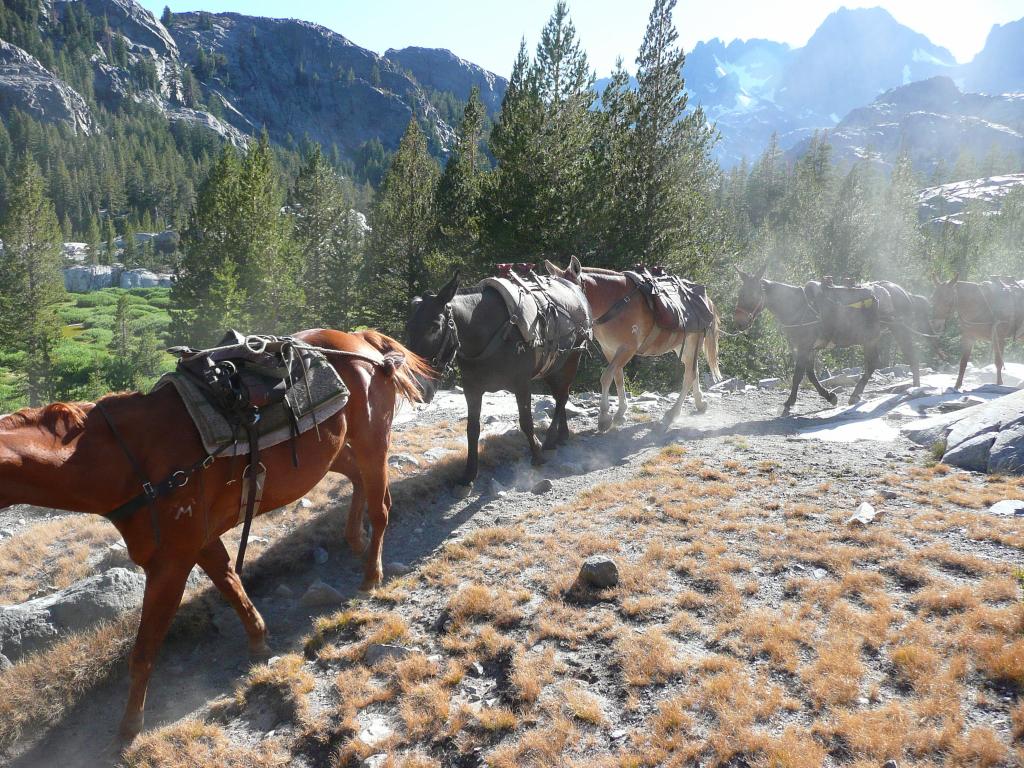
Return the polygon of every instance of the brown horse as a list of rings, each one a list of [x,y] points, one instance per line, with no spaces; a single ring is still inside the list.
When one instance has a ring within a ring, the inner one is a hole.
[[[173,386],[146,393],[109,394],[100,401],[124,442],[123,450],[110,425],[93,403],[59,404],[17,412],[0,420],[0,508],[19,503],[104,515],[140,493],[140,483],[128,451],[148,478],[161,479],[204,456],[202,442]],[[267,478],[261,505],[265,511],[283,506],[306,494],[330,470],[351,476],[355,488],[347,533],[351,546],[362,551],[361,509],[366,503],[374,532],[366,563],[364,589],[382,581],[381,551],[390,505],[387,464],[392,416],[400,398],[420,399],[415,377],[429,374],[427,364],[390,338],[374,333],[350,334],[329,330],[311,330],[295,336],[310,345],[339,353],[327,355],[350,391],[350,400],[341,412],[296,439],[299,467],[292,466],[292,447],[286,442],[260,451]],[[191,477],[190,481],[154,503],[161,539],[157,546],[153,518],[145,508],[115,523],[133,561],[145,570],[146,582],[140,625],[130,660],[130,694],[118,734],[128,743],[142,730],[146,691],[155,658],[179,605],[189,573],[197,563],[239,615],[247,633],[251,654],[266,655],[266,626],[244,590],[220,536],[239,523],[241,473],[247,462],[221,457]]]
[[[706,406],[701,391],[698,373],[698,358],[702,342],[709,367],[716,380],[721,378],[718,363],[719,316],[708,299],[714,317],[710,330],[686,332],[665,330],[656,325],[654,315],[645,301],[628,299],[635,291],[634,283],[622,272],[581,266],[577,257],[573,257],[565,270],[547,261],[548,271],[553,275],[576,283],[582,287],[595,318],[593,333],[608,363],[601,376],[602,394],[598,428],[603,431],[615,424],[624,423],[628,405],[625,396],[623,368],[636,356],[655,357],[670,353],[677,354],[683,367],[683,378],[679,396],[662,423],[667,427],[676,419],[686,396],[692,389],[697,412],[705,412]],[[618,406],[613,420],[609,412],[609,390],[614,379],[618,396]],[[617,305],[624,307],[605,322],[599,320]]]
[[[932,300],[932,318],[934,329],[939,333],[954,313],[958,316],[961,344],[961,356],[955,389],[959,390],[962,386],[966,368],[971,356],[976,341],[990,341],[993,347],[997,384],[1002,385],[1003,354],[1007,340],[1012,340],[1020,335],[1024,330],[1021,326],[1019,299],[1013,294],[1021,291],[1010,292],[1015,286],[992,280],[980,283],[960,281],[958,274],[947,282],[935,280],[935,288]]]

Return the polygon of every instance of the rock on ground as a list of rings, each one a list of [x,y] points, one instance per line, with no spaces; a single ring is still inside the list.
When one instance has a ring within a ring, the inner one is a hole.
[[[105,572],[89,577],[53,594],[13,606],[0,607],[0,652],[11,661],[16,661],[26,654],[43,649],[61,635],[86,629],[101,621],[113,619],[141,605],[145,586],[145,578],[143,574],[122,568],[113,568]]]
[[[586,559],[581,568],[579,575],[581,581],[596,588],[602,589],[612,587],[618,584],[619,577],[616,563],[610,557],[595,555]]]
[[[316,608],[331,607],[339,605],[344,601],[342,594],[333,587],[319,579],[311,584],[300,600],[300,606],[307,608]]]

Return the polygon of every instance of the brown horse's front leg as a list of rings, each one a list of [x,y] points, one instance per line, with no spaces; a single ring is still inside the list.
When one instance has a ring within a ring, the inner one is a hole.
[[[119,736],[123,745],[130,744],[143,728],[146,693],[156,656],[181,600],[188,575],[194,563],[158,558],[156,563],[146,568],[146,583],[141,618],[136,642],[131,655],[129,669],[131,682],[127,705],[119,729]]]
[[[270,655],[266,641],[267,633],[265,622],[247,595],[240,579],[232,566],[229,555],[222,541],[219,538],[201,550],[198,563],[230,605],[234,608],[242,622],[247,635],[250,655],[256,658],[263,658]]]

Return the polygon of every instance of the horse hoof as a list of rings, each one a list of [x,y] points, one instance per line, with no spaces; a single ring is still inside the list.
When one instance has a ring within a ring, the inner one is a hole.
[[[702,402],[695,407],[697,414],[704,414],[707,410],[708,406],[707,403]]]
[[[272,657],[273,652],[264,638],[255,643],[250,643],[249,648],[249,655],[251,660],[256,661],[264,661]]]
[[[855,405],[861,401],[861,397],[856,395],[852,395],[849,399],[849,405]]]
[[[838,404],[838,398],[835,392],[829,392],[826,399],[830,404],[834,406]]]
[[[456,498],[463,499],[468,498],[471,494],[473,490],[473,485],[472,481],[459,481],[452,489],[453,494]]]
[[[359,592],[364,593],[371,593],[379,587],[382,581],[382,577],[376,577],[372,578],[366,578],[361,584],[358,589]]]
[[[606,432],[612,428],[613,422],[611,418],[599,418],[598,422],[597,427],[598,432]]]
[[[118,731],[118,742],[123,750],[130,746],[141,732],[144,725],[144,715],[141,713],[131,716],[125,715],[120,724]]]
[[[531,462],[532,466],[542,466],[546,464],[546,458],[541,455],[533,455]]]

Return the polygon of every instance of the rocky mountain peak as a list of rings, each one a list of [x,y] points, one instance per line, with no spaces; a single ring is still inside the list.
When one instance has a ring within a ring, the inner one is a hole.
[[[487,111],[493,115],[498,112],[508,84],[506,79],[459,57],[449,50],[418,47],[408,47],[401,49],[389,49],[385,54],[385,58],[412,74],[420,85],[433,91],[450,92],[462,101],[467,99],[473,86],[479,89],[481,99]]]
[[[0,112],[6,113],[9,109],[17,109],[35,118],[46,122],[66,125],[77,133],[90,134],[94,128],[93,117],[83,97],[48,70],[34,57],[19,47],[0,40]]]

